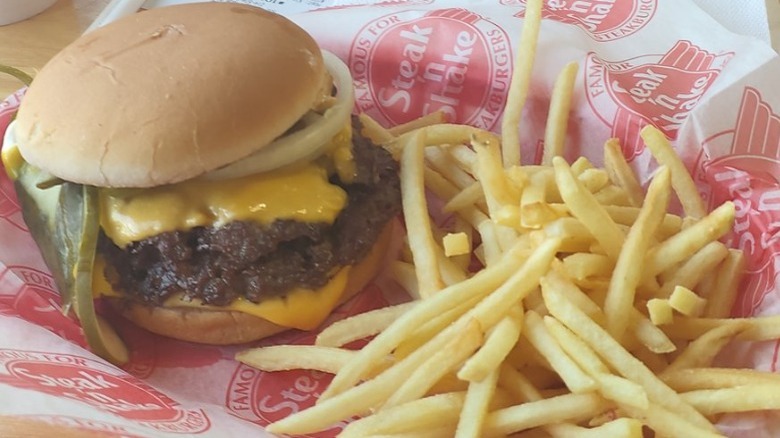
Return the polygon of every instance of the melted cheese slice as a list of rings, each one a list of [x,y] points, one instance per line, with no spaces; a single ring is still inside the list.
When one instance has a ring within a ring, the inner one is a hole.
[[[164,232],[178,230],[185,231],[198,226],[221,226],[235,220],[246,220],[269,224],[277,219],[290,219],[302,222],[332,223],[346,204],[347,196],[343,189],[329,182],[326,168],[311,163],[292,168],[238,178],[217,181],[191,180],[176,184],[146,189],[106,189],[100,191],[100,222],[107,236],[120,247]]]

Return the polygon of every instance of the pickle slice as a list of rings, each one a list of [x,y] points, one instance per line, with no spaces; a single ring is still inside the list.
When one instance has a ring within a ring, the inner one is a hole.
[[[71,183],[65,183],[44,189],[40,188],[41,183],[51,178],[48,174],[26,164],[21,167],[15,186],[27,225],[34,236],[45,261],[52,273],[61,295],[64,313],[74,312],[81,324],[89,346],[94,353],[116,364],[127,363],[129,355],[126,347],[114,330],[96,314],[92,295],[92,276],[99,229],[97,188]]]

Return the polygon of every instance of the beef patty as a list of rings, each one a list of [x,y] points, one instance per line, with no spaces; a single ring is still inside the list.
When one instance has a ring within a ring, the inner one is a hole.
[[[302,223],[291,220],[277,220],[269,225],[246,221],[236,221],[220,227],[196,227],[186,231],[166,232],[119,248],[101,231],[97,250],[106,262],[106,277],[113,287],[127,296],[151,305],[160,305],[170,295],[182,292],[189,298],[197,298],[208,304],[225,306],[240,296],[254,302],[284,294],[296,287],[315,289],[324,286],[340,267],[353,264],[365,257],[388,222],[401,211],[401,201],[398,165],[387,152],[360,135],[359,125],[353,128],[353,153],[357,175],[348,185],[333,176],[331,182],[343,188],[348,194],[347,204],[332,225],[324,223]]]

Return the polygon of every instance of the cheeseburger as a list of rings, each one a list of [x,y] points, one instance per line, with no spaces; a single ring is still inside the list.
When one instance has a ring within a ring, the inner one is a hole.
[[[387,152],[361,136],[352,119],[353,95],[351,78],[346,67],[333,55],[322,51],[307,33],[286,18],[253,7],[226,3],[200,3],[153,9],[135,14],[83,36],[54,57],[34,79],[7,134],[3,156],[8,173],[16,177],[27,223],[39,221],[35,199],[53,198],[65,216],[49,222],[84,224],[77,238],[51,242],[51,236],[30,226],[52,271],[90,272],[91,294],[110,300],[122,315],[152,332],[184,340],[213,344],[244,343],[291,328],[312,329],[321,324],[336,306],[361,290],[378,269],[389,240],[389,225],[401,209],[397,164]],[[96,207],[92,223],[86,207],[73,210],[71,197],[35,194],[55,190],[72,192],[75,185],[85,197],[79,205]],[[77,298],[84,279],[64,279],[58,285]],[[35,184],[22,184],[25,170],[39,179]],[[78,254],[71,270],[67,266],[68,254]],[[79,248],[44,248],[69,243]]]

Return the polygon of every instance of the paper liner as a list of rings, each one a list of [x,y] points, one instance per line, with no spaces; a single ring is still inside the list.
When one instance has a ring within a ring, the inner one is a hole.
[[[609,1],[547,1],[529,99],[522,124],[522,151],[525,163],[538,162],[550,92],[558,70],[570,60],[580,63],[567,143],[570,158],[581,154],[600,164],[603,141],[612,136],[620,138],[626,155],[644,182],[650,178],[656,166],[637,134],[643,125],[653,123],[671,137],[710,206],[732,199],[737,207],[737,222],[726,242],[745,251],[749,268],[733,313],[738,316],[780,313],[780,297],[777,282],[780,269],[780,94],[776,85],[780,72],[778,57],[764,42],[729,32],[690,1],[643,0]],[[0,398],[0,414],[23,416],[65,426],[104,431],[116,437],[165,436],[267,436],[261,426],[312,405],[331,378],[327,374],[305,371],[266,374],[232,360],[234,353],[247,346],[223,347],[200,346],[158,337],[120,321],[115,324],[132,351],[131,361],[120,370],[84,350],[84,338],[76,322],[60,313],[58,294],[23,221],[11,184],[5,175],[0,175]],[[294,0],[271,8],[284,13],[325,6],[329,9],[291,16],[320,42],[347,62],[355,78],[357,108],[386,124],[401,123],[440,108],[459,121],[494,130],[498,128],[524,13],[524,0],[481,1],[433,0],[373,2],[378,4],[353,7],[343,5],[351,2]],[[382,279],[334,313],[332,320],[405,299],[394,283]],[[776,436],[780,431],[776,414],[728,415],[719,426],[732,436]],[[731,346],[728,364],[775,371],[780,342]],[[290,331],[254,345],[313,342],[315,334]],[[22,96],[21,91],[0,103],[0,132],[4,131]],[[344,425],[340,423],[330,430],[309,436],[332,436]]]

